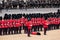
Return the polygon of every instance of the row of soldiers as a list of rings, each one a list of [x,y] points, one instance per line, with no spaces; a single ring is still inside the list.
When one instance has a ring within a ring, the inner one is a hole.
[[[35,32],[39,31],[37,32],[42,31],[42,28],[44,28],[44,35],[46,35],[46,31],[47,29],[50,30],[55,29],[59,29],[60,27],[59,28],[60,22],[60,18],[49,18],[46,20],[45,21],[44,17],[40,18],[34,18],[28,19],[23,17],[19,19],[4,19],[0,20],[0,35],[13,34],[21,33],[22,27],[24,29],[24,33],[28,33],[28,35],[29,37],[31,32]],[[14,31],[14,32],[13,33],[13,31]]]
[[[59,13],[60,13],[58,9],[58,12],[56,14],[53,14],[53,13],[48,15],[47,14],[40,14],[40,13],[37,13],[37,14],[13,14],[11,15],[11,14],[5,14],[4,18],[0,17],[0,35],[5,35],[6,34],[7,35],[7,34],[19,34],[20,33],[21,34],[21,30],[24,30],[24,33],[28,33],[28,36],[30,36],[30,35],[32,32],[39,32],[42,31],[44,27],[44,35],[46,35],[46,30],[53,30],[53,29],[59,29],[60,27],[59,27],[60,26],[60,16],[59,15],[60,15]],[[58,14],[59,14],[59,15]]]
[[[43,25],[43,24],[45,25],[44,28],[46,29],[47,28],[45,24],[45,21],[46,21],[46,23],[48,22],[44,18],[38,18],[36,19],[37,18],[27,19],[23,17],[19,19],[7,19],[7,20],[4,20],[4,19],[0,20],[0,35],[4,35],[5,34],[6,35],[6,34],[17,34],[17,33],[21,33],[21,29],[23,27],[24,30],[24,33],[28,33],[28,36],[30,36],[30,33],[33,32],[33,31],[36,32],[36,31],[39,31],[40,28],[40,25]],[[44,33],[46,35],[46,30]],[[42,30],[42,27],[41,27],[41,30]],[[48,24],[47,24],[48,25]],[[13,32],[14,31],[14,32]]]

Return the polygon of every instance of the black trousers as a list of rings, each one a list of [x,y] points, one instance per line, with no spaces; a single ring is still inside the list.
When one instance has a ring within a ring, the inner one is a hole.
[[[28,31],[28,29],[25,25],[24,27],[24,33],[27,33]]]
[[[7,28],[8,36],[9,34],[9,28]]]
[[[46,35],[47,28],[44,28],[44,35]]]
[[[52,26],[51,24],[49,25],[48,26],[48,30],[51,30]]]
[[[56,27],[56,29],[59,29],[59,24],[57,24]]]
[[[28,29],[28,37],[30,37],[30,29]]]
[[[52,24],[51,25],[51,30],[54,30],[54,26],[56,25]]]
[[[18,27],[15,27],[13,28],[14,34],[18,34]]]
[[[40,31],[40,27],[41,26],[37,25],[37,31]]]
[[[9,27],[8,34],[13,34],[13,31],[14,27],[11,27],[10,29]],[[12,33],[10,33],[10,32],[11,32]]]
[[[37,27],[37,31],[42,31],[43,25],[38,25]]]
[[[59,25],[59,30],[60,28],[60,23]]]
[[[34,26],[32,26],[31,31],[32,33],[34,30]]]
[[[57,29],[57,25],[55,23],[54,25],[54,29]]]
[[[21,34],[22,27],[20,26],[18,29],[19,33]]]
[[[40,25],[40,29],[42,32],[43,25]]]
[[[37,26],[34,26],[34,32],[38,31],[37,30]]]
[[[0,28],[0,35],[2,35],[2,28]]]
[[[3,28],[2,31],[3,29],[3,35],[7,35],[7,28]]]

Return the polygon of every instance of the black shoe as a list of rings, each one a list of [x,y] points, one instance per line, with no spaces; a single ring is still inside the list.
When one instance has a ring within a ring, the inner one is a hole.
[[[27,36],[30,37],[32,36]]]
[[[45,33],[44,35],[46,35]]]
[[[37,35],[41,35],[42,34],[38,32]]]

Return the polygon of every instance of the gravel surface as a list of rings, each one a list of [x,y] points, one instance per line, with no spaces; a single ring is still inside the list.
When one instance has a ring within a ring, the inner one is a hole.
[[[31,35],[31,37],[27,37],[27,34],[24,34],[22,30],[22,34],[20,34],[8,35],[0,36],[0,40],[60,40],[60,28],[59,30],[55,30],[47,31],[47,35],[45,35],[44,36],[43,31],[39,33],[41,33],[41,35]]]

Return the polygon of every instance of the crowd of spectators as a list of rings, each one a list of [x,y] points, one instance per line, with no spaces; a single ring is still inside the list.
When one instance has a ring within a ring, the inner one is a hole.
[[[12,1],[4,2],[3,0],[1,4],[0,2],[0,9],[4,9],[15,8],[59,8],[60,6],[60,0],[29,0],[25,2],[23,1],[25,0],[20,0],[22,1]]]

